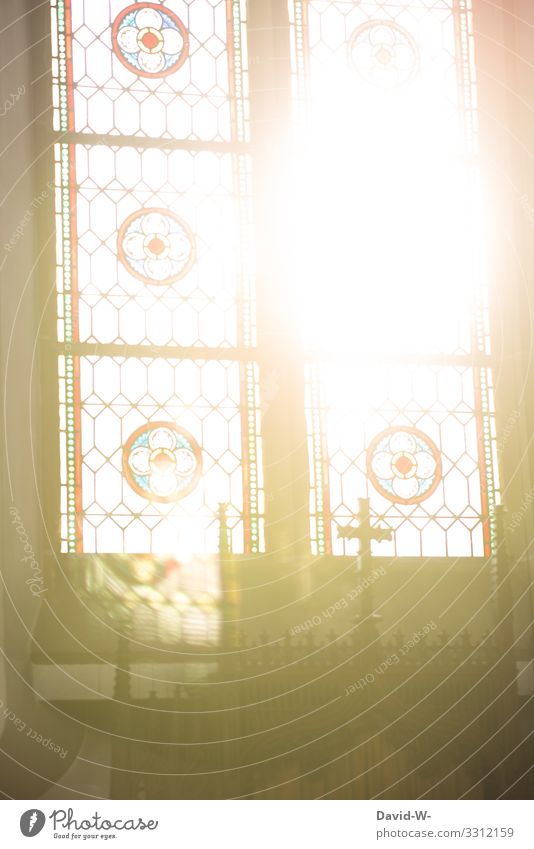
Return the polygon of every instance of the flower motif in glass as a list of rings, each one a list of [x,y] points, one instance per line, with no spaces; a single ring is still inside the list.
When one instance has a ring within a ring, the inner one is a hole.
[[[141,210],[131,215],[123,222],[118,234],[118,252],[120,260],[131,274],[146,283],[158,285],[167,285],[175,283],[186,275],[193,265],[195,258],[195,249],[194,236],[188,225],[171,211],[155,208]]]
[[[202,460],[200,448],[192,436],[182,428],[167,421],[147,424],[133,432],[125,445],[123,455],[123,470],[129,485],[139,494],[152,501],[163,502],[178,501],[190,493],[196,487],[202,472]]]
[[[441,478],[441,460],[439,452],[433,441],[423,432],[411,427],[395,427],[381,432],[372,441],[367,452],[367,472],[372,485],[381,495],[393,502],[403,504],[416,504],[429,497],[435,490]]]
[[[419,59],[417,46],[411,35],[399,25],[391,21],[371,21],[355,29],[349,41],[349,57],[354,68],[367,82],[387,88],[398,86],[410,81],[418,71]]]
[[[175,72],[187,59],[189,42],[187,31],[183,23],[173,12],[161,5],[150,3],[139,3],[128,7],[122,11],[114,21],[112,29],[112,40],[114,52],[122,63],[130,70],[141,76],[159,78]]]

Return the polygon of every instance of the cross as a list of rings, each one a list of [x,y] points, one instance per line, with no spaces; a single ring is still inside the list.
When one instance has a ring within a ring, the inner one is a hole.
[[[372,566],[371,541],[390,541],[392,537],[392,529],[372,528],[370,522],[369,498],[359,498],[358,527],[338,526],[338,538],[357,539],[361,542],[359,552],[361,567],[361,572],[364,579],[370,574]],[[373,612],[373,587],[371,583],[362,592],[362,614],[364,618],[379,618]]]

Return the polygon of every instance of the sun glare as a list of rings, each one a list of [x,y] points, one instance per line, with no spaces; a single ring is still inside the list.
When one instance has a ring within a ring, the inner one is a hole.
[[[371,59],[362,52],[363,71],[344,55],[345,50],[311,53],[307,122],[301,126],[294,157],[292,196],[294,275],[300,283],[303,344],[310,351],[348,351],[394,353],[451,353],[468,351],[472,302],[479,281],[475,261],[481,207],[476,173],[467,153],[458,101],[455,67],[451,65],[447,74],[435,63],[420,73],[416,62],[408,75],[408,36],[404,34],[398,46],[400,80],[366,78]],[[385,28],[371,35],[374,61],[388,67],[391,35]],[[429,27],[424,48],[432,55],[436,33]],[[350,60],[360,37],[356,31]],[[313,17],[310,12],[310,38],[313,39]]]

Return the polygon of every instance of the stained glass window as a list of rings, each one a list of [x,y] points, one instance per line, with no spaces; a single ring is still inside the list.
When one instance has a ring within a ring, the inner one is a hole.
[[[307,408],[311,485],[311,537],[315,553],[349,553],[351,543],[336,537],[336,524],[347,524],[358,509],[358,497],[369,496],[372,516],[395,530],[393,542],[377,545],[376,554],[416,556],[483,556],[492,552],[493,514],[497,491],[483,232],[483,195],[478,158],[475,68],[470,1],[462,0],[415,0],[411,2],[346,2],[342,0],[291,0],[294,105],[300,156],[293,189],[295,262],[294,273],[301,294],[302,338],[307,354]]]
[[[91,134],[108,134],[156,139],[218,141],[245,140],[247,133],[247,101],[245,4],[239,0],[169,0],[153,3],[145,2],[125,3],[121,0],[105,0],[91,3],[66,0],[52,0],[56,87],[55,96],[55,129]]]
[[[252,203],[252,157],[259,154],[249,143],[247,11],[244,0],[170,0],[151,2],[51,0],[56,154],[57,275],[61,453],[62,543],[65,551],[112,553],[214,552],[218,544],[216,517],[219,502],[226,504],[233,551],[262,551],[264,514]],[[492,552],[494,507],[498,495],[486,289],[483,188],[478,158],[476,83],[470,0],[289,0],[296,146],[281,153],[291,158],[287,200],[290,252],[274,246],[281,263],[288,261],[298,295],[300,327],[294,328],[304,352],[310,476],[310,529],[314,553],[349,553],[351,543],[336,538],[336,525],[350,521],[360,496],[369,496],[373,518],[395,529],[394,540],[375,552],[413,556],[482,556]]]
[[[218,504],[226,503],[233,551],[254,553],[263,547],[263,501],[250,200],[245,5],[238,0],[150,3],[119,0],[91,3],[52,0],[52,21],[56,168],[57,266],[60,417],[62,544],[64,552],[199,554],[218,551]]]

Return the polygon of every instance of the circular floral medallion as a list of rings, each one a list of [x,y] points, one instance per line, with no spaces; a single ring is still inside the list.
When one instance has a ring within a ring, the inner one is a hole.
[[[149,208],[133,213],[121,225],[118,236],[118,254],[121,261],[130,273],[145,283],[160,285],[169,285],[183,278],[191,268],[195,259],[195,246],[193,233],[185,222],[172,212],[157,208]]]
[[[409,427],[397,427],[388,429],[378,434],[372,441],[367,452],[367,470],[370,481],[378,492],[392,502],[404,504],[416,504],[429,497],[435,490],[441,479],[441,459],[437,447],[427,435],[417,429]]]
[[[189,44],[187,31],[181,20],[171,11],[160,5],[152,3],[137,3],[122,10],[115,20],[112,27],[112,41],[114,52],[123,64],[130,70],[141,76],[150,77],[162,77],[175,72],[187,59]]]
[[[361,26],[354,31],[349,41],[349,57],[356,71],[368,82],[384,87],[389,88],[404,84],[413,78],[417,72],[419,64],[419,57],[416,43],[410,34],[396,23],[389,21],[371,21]]]
[[[174,424],[166,422],[154,422],[143,426],[132,433],[125,444],[123,452],[123,472],[129,484],[135,492],[152,501],[163,502],[178,501],[190,493],[198,483],[202,472],[202,459],[199,445],[187,431]]]

